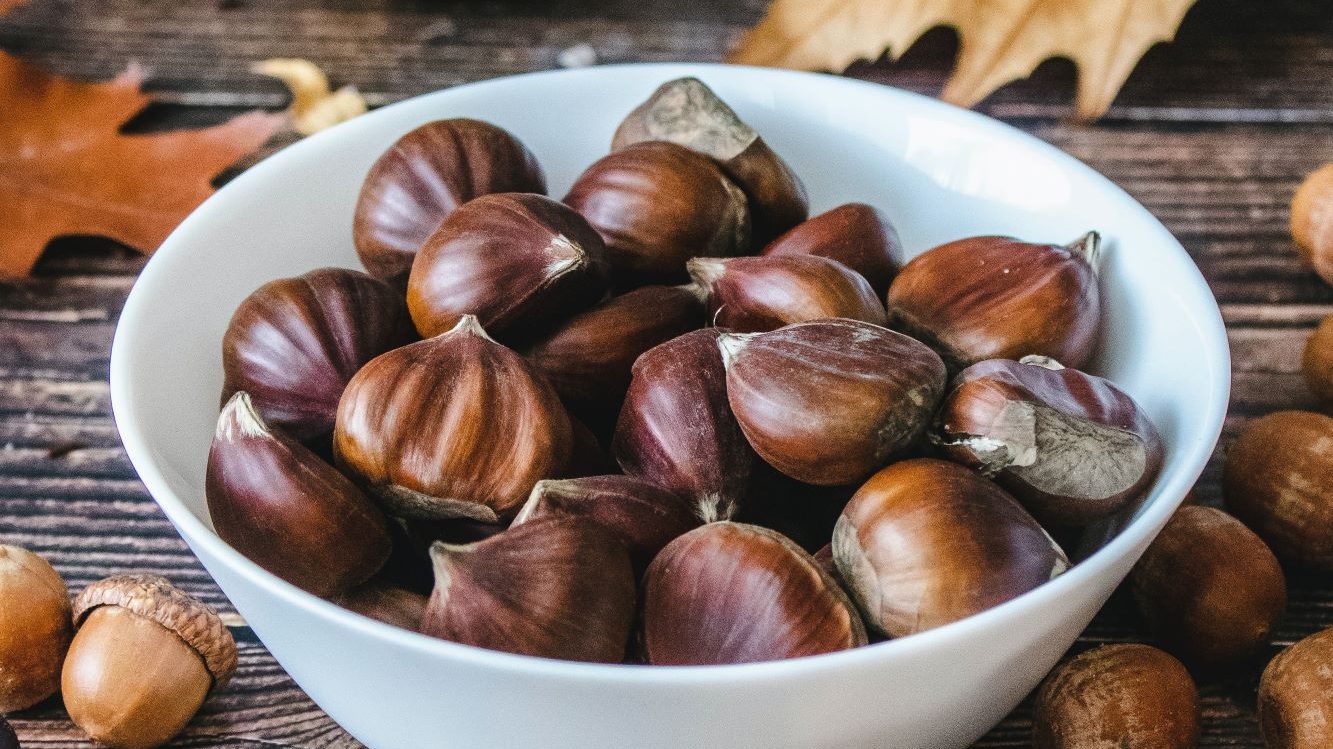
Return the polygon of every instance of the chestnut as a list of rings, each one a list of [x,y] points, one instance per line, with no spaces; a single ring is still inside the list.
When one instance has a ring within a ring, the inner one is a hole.
[[[1267,415],[1248,424],[1227,452],[1222,481],[1223,495],[1227,509],[1256,532],[1280,558],[1302,567],[1325,572],[1333,571],[1333,494],[1327,489],[1333,485],[1333,416],[1297,411],[1284,411]]]
[[[878,299],[884,299],[891,282],[903,264],[905,256],[901,240],[894,226],[881,210],[863,203],[848,203],[806,220],[780,236],[762,250],[762,255],[815,255],[835,260],[866,278]]]
[[[597,524],[583,524],[559,517],[546,517],[519,524],[494,537],[464,547],[438,543],[430,549],[437,581],[420,630],[425,634],[466,644],[514,653],[570,660],[615,663],[624,659],[635,610],[636,586],[627,551],[618,538]]]
[[[1325,409],[1333,410],[1333,315],[1326,316],[1308,340],[1303,353],[1302,368],[1305,379],[1310,389]]]
[[[427,596],[407,589],[374,583],[370,583],[351,590],[331,600],[336,604],[351,611],[387,624],[412,631],[418,630],[424,617],[428,601]]]
[[[755,457],[728,404],[725,372],[717,340],[725,331],[712,328],[691,332],[657,346],[640,356],[633,366],[632,379],[613,437],[612,452],[625,473],[689,497],[699,518],[704,521],[732,518],[748,490]]]
[[[1130,574],[1131,589],[1150,632],[1166,649],[1205,673],[1222,673],[1234,667],[1246,665],[1262,653],[1283,614],[1287,602],[1285,578],[1276,558],[1263,541],[1241,522],[1214,507],[1182,505],[1146,551]]]
[[[392,549],[386,518],[367,496],[348,479],[294,439],[268,427],[244,390],[235,394],[220,414],[208,457],[205,490],[210,516],[218,536],[257,564],[293,584],[319,596],[333,596],[366,581],[383,567]]]
[[[921,458],[897,462],[879,471],[861,486],[844,509],[834,528],[832,552],[839,572],[870,626],[893,637],[902,636],[938,627],[994,607],[1049,581],[1070,567],[1066,555],[1034,519],[1006,491],[969,469],[949,461]]]
[[[1150,646],[1137,644],[1111,644],[1085,652],[1058,666],[1045,680],[1037,693],[1033,721],[1033,749],[1089,749],[1096,747],[1123,749],[1194,749],[1200,734],[1200,709],[1197,689],[1185,666],[1168,654]]]
[[[362,482],[393,515],[442,519],[461,517],[493,523],[513,516],[537,480],[560,474],[570,463],[573,437],[570,419],[549,384],[517,354],[492,340],[473,315],[465,315],[451,331],[389,352],[371,361],[352,378],[340,402],[334,436],[336,460]]]
[[[1333,284],[1333,163],[1327,163],[1307,176],[1297,190],[1292,200],[1290,226],[1292,235],[1303,260],[1327,283]]]
[[[1029,355],[1044,355],[1079,369],[1089,362],[1100,332],[1101,306],[1097,272],[1101,237],[1091,232],[1067,246],[1031,243],[1008,237],[982,236],[958,240],[931,249],[906,263],[891,285],[887,297],[889,325],[931,345],[954,372],[985,359],[1017,359]]]
[[[1277,655],[1264,670],[1258,689],[1258,715],[1265,746],[1269,749],[1325,749],[1333,745],[1333,697],[1333,629],[1326,629],[1306,637]]]
[[[322,440],[332,431],[338,401],[350,377],[374,356],[406,344],[415,337],[402,295],[387,284],[358,271],[339,268],[321,268],[296,277],[270,281],[249,295],[234,312],[222,340],[224,382],[222,399],[224,403],[240,390],[247,391],[262,418],[301,440]]]
[[[649,663],[661,665],[712,665],[784,659],[837,651],[867,644],[864,626],[844,591],[810,555],[781,534],[756,526],[723,521],[706,524],[675,539],[654,559],[645,576],[643,599],[643,646]]]
[[[370,168],[359,194],[354,214],[353,237],[359,257],[372,275],[403,285],[421,245],[453,210],[478,196],[507,192],[545,193],[545,177],[533,154],[514,136],[500,127],[473,119],[457,118],[429,122],[400,137]]]
[[[921,342],[872,324],[848,319],[828,319],[795,324],[771,332],[751,334],[726,333],[717,338],[726,368],[727,395],[734,415],[751,446],[768,463],[790,477],[815,485],[849,484],[862,479],[921,437],[943,393],[946,369],[939,357]]]
[[[688,261],[687,268],[695,283],[707,293],[709,310],[714,325],[745,333],[769,331],[789,324],[811,320],[838,317],[859,320],[883,326],[886,322],[884,308],[865,279],[837,261],[811,255],[779,255],[766,257],[695,258]]]
[[[64,580],[45,559],[21,547],[0,544],[0,715],[28,708],[50,697],[59,687],[61,667],[72,636],[70,602]]]
[[[1040,520],[1059,525],[1080,526],[1120,511],[1145,492],[1160,470],[1165,450],[1158,431],[1134,399],[1108,380],[1065,367],[1047,357],[1029,356],[1018,362],[1002,359],[983,361],[966,368],[956,377],[939,415],[935,440],[948,457],[993,477],[1014,495]]]
[[[750,222],[745,195],[706,157],[673,143],[653,141],[631,145],[595,162],[577,180],[563,201],[584,216],[604,239],[615,285],[623,289],[647,284],[688,282],[685,261],[696,256],[722,257],[743,254],[750,246]]]
[[[602,240],[583,218],[569,208],[546,197],[533,194],[507,193],[479,197],[456,209],[424,243],[412,267],[407,289],[407,305],[418,331],[427,338],[451,329],[464,314],[474,314],[491,334],[512,339],[548,328],[553,322],[597,302],[606,292],[609,274]]]
[[[714,159],[723,170],[748,196],[756,243],[761,245],[804,220],[808,214],[808,200],[805,187],[798,175],[768,146],[766,142],[705,84],[696,78],[687,77],[665,82],[648,99],[633,110],[619,126],[613,138],[612,149],[617,151],[642,141],[670,141]]]

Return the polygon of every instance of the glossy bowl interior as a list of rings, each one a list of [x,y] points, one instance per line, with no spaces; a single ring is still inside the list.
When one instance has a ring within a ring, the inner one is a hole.
[[[1198,477],[1218,437],[1229,393],[1228,345],[1215,301],[1185,251],[1144,208],[1088,167],[1037,140],[985,117],[891,88],[822,75],[710,65],[637,65],[532,74],[454,88],[387,107],[297,143],[247,171],[211,198],[183,223],[150,261],[124,307],[112,352],[111,379],[115,417],[130,457],[151,493],[263,642],[312,698],[362,742],[376,749],[460,747],[965,747],[996,723],[1037,683],[1097,611]],[[430,119],[464,115],[489,120],[514,132],[539,156],[557,198],[584,167],[605,153],[618,120],[662,82],[684,74],[700,76],[752,123],[807,181],[815,212],[852,200],[874,203],[892,216],[911,254],[962,236],[992,232],[1063,243],[1094,227],[1106,236],[1103,288],[1108,322],[1094,371],[1114,379],[1148,409],[1166,438],[1167,463],[1149,498],[1119,537],[1070,572],[1014,601],[964,621],[905,639],[832,655],[747,666],[656,668],[577,664],[503,654],[439,641],[364,619],[297,590],[246,560],[211,532],[203,494],[204,467],[221,385],[220,340],[231,312],[248,292],[268,280],[328,265],[359,267],[350,239],[353,205],[366,168],[397,136]]]

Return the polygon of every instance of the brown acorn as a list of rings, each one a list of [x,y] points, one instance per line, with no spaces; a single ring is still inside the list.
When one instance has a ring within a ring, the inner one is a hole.
[[[0,544],[0,714],[24,710],[48,698],[59,689],[62,665],[72,636],[70,599],[64,580],[46,559],[24,548]]]
[[[1324,318],[1307,341],[1302,358],[1302,370],[1308,386],[1325,410],[1333,410],[1333,313]]]
[[[483,327],[495,335],[513,339],[543,331],[565,316],[596,303],[607,290],[609,270],[601,237],[573,210],[542,195],[507,193],[479,197],[456,209],[424,243],[414,263],[408,284],[407,300],[412,319],[421,335],[429,337],[451,329],[464,314],[475,314]]]
[[[930,250],[909,261],[891,284],[887,298],[889,325],[931,345],[955,372],[985,359],[1017,359],[1030,355],[1048,356],[1076,369],[1087,364],[1096,346],[1101,326],[1101,305],[1097,270],[1101,239],[1095,231],[1066,246],[1028,243],[1008,237],[982,236],[953,241]]]
[[[836,565],[869,625],[893,637],[916,633],[956,621],[999,605],[1048,581],[1070,567],[1066,555],[1033,518],[1007,493],[972,470],[947,461],[925,458],[899,461],[873,475],[854,495],[834,527],[833,552]]]
[[[545,193],[545,177],[533,154],[517,138],[501,128],[477,120],[458,118],[429,122],[402,136],[376,161],[365,178],[355,209],[353,236],[359,256],[372,275],[401,284],[405,283],[415,256],[423,243],[452,211],[464,203],[482,195],[507,192]]]
[[[726,376],[717,342],[723,330],[711,328],[688,333],[658,346],[641,355],[633,367],[633,377],[616,428],[611,450],[625,473],[690,497],[698,515],[704,522],[732,517],[748,491],[754,456],[727,402]]]
[[[568,466],[573,449],[570,419],[550,386],[517,354],[491,340],[473,315],[465,315],[451,331],[381,355],[359,371],[349,384],[340,403],[334,435],[335,457],[374,493],[393,515],[442,519],[461,517],[492,523],[514,515],[536,481],[557,475]]]
[[[1268,664],[1261,678],[1258,693],[1258,715],[1265,746],[1269,749],[1325,749],[1333,745],[1333,663],[1333,627],[1308,636],[1283,651]]]
[[[614,663],[622,660],[627,649],[636,601],[635,579],[625,547],[612,533],[595,524],[576,523],[560,517],[547,517],[519,524],[492,538],[462,547],[438,543],[430,550],[437,581],[420,630],[426,634],[466,644],[514,653],[570,660]]]
[[[1328,284],[1333,284],[1333,162],[1325,164],[1308,175],[1297,189],[1292,200],[1290,220],[1291,233],[1303,261],[1310,267]]]
[[[386,563],[392,547],[385,516],[358,487],[308,449],[281,432],[270,429],[254,407],[248,394],[242,390],[230,399],[219,417],[207,464],[205,493],[213,526],[221,538],[264,569],[318,596],[334,596],[366,581]]]
[[[669,141],[691,149],[715,160],[727,175],[747,194],[753,218],[756,244],[761,245],[804,220],[808,214],[808,201],[805,187],[798,175],[767,145],[765,141],[707,86],[696,78],[686,77],[664,83],[649,98],[630,113],[617,129],[611,146],[614,152],[643,141]]]
[[[768,463],[790,477],[815,485],[849,484],[864,478],[894,455],[913,444],[925,430],[945,387],[945,368],[939,357],[923,344],[904,335],[864,322],[842,319],[803,322],[763,334],[722,334],[718,340],[725,364],[728,399],[735,417],[751,446]]]
[[[886,324],[885,310],[866,279],[837,261],[812,255],[778,255],[769,257],[695,258],[686,263],[688,270],[697,285],[707,293],[710,317],[715,325],[744,333],[770,331],[789,324],[827,318],[849,318],[882,326]]]
[[[685,262],[693,256],[729,257],[746,252],[750,245],[750,223],[745,195],[706,157],[673,143],[652,141],[629,146],[594,163],[577,180],[563,201],[586,218],[605,241],[616,287],[625,288],[654,283],[683,283],[688,281]]]
[[[881,210],[863,203],[848,203],[806,220],[777,238],[762,251],[761,255],[815,255],[835,260],[863,276],[870,284],[878,299],[883,299],[893,279],[904,263],[904,249],[896,229]]]
[[[223,403],[242,390],[248,392],[258,412],[267,422],[302,440],[318,440],[332,432],[339,398],[352,375],[374,356],[406,344],[415,337],[402,295],[387,284],[358,271],[339,268],[321,268],[296,277],[270,281],[249,295],[236,309],[223,336]]]
[[[936,440],[948,457],[994,477],[1041,520],[1061,525],[1083,525],[1121,510],[1145,492],[1160,471],[1164,448],[1158,431],[1132,398],[1108,380],[1065,367],[1046,357],[1026,356],[1021,362],[999,359],[980,362],[965,369],[956,378],[940,412]]]
[[[544,480],[537,483],[529,498],[513,521],[515,525],[547,516],[564,517],[577,522],[596,524],[614,533],[626,544],[636,571],[642,571],[663,547],[673,539],[701,524],[688,498],[637,478],[621,475],[604,475],[561,480]]]
[[[660,665],[705,665],[754,662],[799,657],[843,650],[867,644],[863,622],[837,582],[805,551],[779,533],[756,526],[723,521],[704,525],[675,539],[660,553],[649,568],[644,581],[643,644],[649,663]]]

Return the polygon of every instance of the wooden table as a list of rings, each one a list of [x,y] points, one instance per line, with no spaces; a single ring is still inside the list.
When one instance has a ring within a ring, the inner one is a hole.
[[[1302,176],[1333,156],[1333,11],[1326,0],[1202,0],[1186,18],[1175,44],[1151,50],[1103,122],[1090,128],[1065,123],[1074,80],[1069,62],[1048,61],[1031,79],[1008,86],[985,101],[980,109],[1031,132],[1094,166],[1142,201],[1184,244],[1208,278],[1229,327],[1235,374],[1233,404],[1221,447],[1197,489],[1204,502],[1217,502],[1219,469],[1226,446],[1246,420],[1277,409],[1313,406],[1299,373],[1300,348],[1316,321],[1333,311],[1333,292],[1300,265],[1286,229],[1289,197]],[[185,0],[32,0],[0,20],[0,47],[58,73],[83,78],[108,78],[134,59],[146,64],[161,100],[130,125],[145,130],[215,123],[247,107],[283,107],[286,98],[278,84],[247,72],[252,61],[278,56],[306,57],[320,64],[337,83],[356,83],[374,106],[462,82],[554,67],[562,49],[589,43],[602,61],[713,60],[764,10],[762,0],[491,0],[480,2]],[[237,615],[141,486],[121,447],[108,405],[108,351],[119,310],[145,259],[102,239],[72,238],[53,242],[31,279],[0,284],[0,541],[26,546],[50,558],[75,590],[104,575],[132,569],[162,573],[228,614],[241,649],[241,671],[180,740],[181,745],[325,747],[357,745],[297,689]],[[1204,686],[1204,747],[1260,747],[1252,709],[1257,672]],[[927,93],[939,91],[955,49],[953,33],[937,29],[897,63],[856,64],[850,74]],[[1293,574],[1290,608],[1275,647],[1333,624],[1333,581]],[[54,700],[11,718],[26,747],[88,747]],[[1078,645],[1138,638],[1131,609],[1117,596]],[[980,743],[981,747],[1027,747],[1030,714],[1024,706]]]

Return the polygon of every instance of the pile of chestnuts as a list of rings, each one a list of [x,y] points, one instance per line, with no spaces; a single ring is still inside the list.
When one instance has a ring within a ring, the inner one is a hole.
[[[1162,466],[1163,440],[1130,395],[1086,371],[1102,328],[1096,232],[1063,246],[986,235],[946,243],[907,262],[892,222],[870,204],[845,204],[810,219],[806,188],[788,164],[701,81],[688,78],[665,83],[620,123],[609,155],[588,167],[561,202],[544,196],[545,177],[533,153],[503,128],[465,118],[430,122],[402,136],[369,170],[355,211],[353,240],[369,274],[331,267],[265,284],[240,303],[223,338],[224,393],[205,478],[209,512],[220,537],[264,568],[317,595],[383,621],[461,643],[550,658],[655,664],[723,664],[814,655],[938,627],[1004,602],[1052,579],[1072,563],[1058,542],[1134,508]]]

